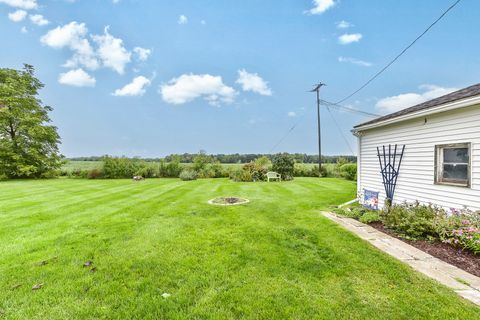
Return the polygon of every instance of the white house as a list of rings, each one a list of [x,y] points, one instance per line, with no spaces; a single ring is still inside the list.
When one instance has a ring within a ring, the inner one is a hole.
[[[383,207],[387,197],[384,185],[385,180],[381,171],[377,147],[380,151],[380,161],[393,164],[392,155],[396,144],[398,154],[405,145],[403,157],[401,161],[392,203],[420,201],[422,203],[430,203],[447,208],[461,208],[465,206],[473,210],[480,210],[480,83],[426,102],[355,126],[353,132],[358,138],[358,192],[379,192],[378,198],[379,208]],[[385,173],[392,175],[393,170],[390,166]],[[397,155],[395,162],[395,168],[401,158]],[[388,160],[388,148],[390,144],[390,160]],[[386,149],[384,158],[383,145]]]

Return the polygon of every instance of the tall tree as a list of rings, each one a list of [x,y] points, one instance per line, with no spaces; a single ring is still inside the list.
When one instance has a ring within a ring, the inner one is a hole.
[[[55,126],[50,125],[51,121],[48,114],[53,109],[48,106],[44,106],[38,97],[38,91],[44,86],[34,75],[34,68],[30,65],[24,65],[23,70],[19,70],[4,68],[0,68],[0,176],[9,178],[46,177],[50,175],[62,165],[62,158],[58,147],[60,139]]]

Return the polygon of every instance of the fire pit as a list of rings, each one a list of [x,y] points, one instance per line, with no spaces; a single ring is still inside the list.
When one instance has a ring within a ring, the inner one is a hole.
[[[215,198],[208,201],[209,204],[216,205],[224,206],[239,205],[244,204],[249,202],[249,200],[247,199],[236,197],[218,197],[220,198]]]

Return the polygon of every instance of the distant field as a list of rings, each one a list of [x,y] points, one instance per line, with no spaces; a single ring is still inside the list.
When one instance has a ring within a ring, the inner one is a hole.
[[[70,172],[74,170],[89,170],[101,168],[103,163],[102,161],[75,161],[69,160],[61,169]],[[244,164],[231,163],[233,164],[222,164],[223,166],[228,167],[242,167]],[[301,164],[297,162],[296,166],[304,166],[310,168],[317,165],[312,163]],[[324,164],[328,169],[332,169],[334,164],[327,163],[329,164]],[[189,163],[190,164],[183,164],[188,166],[193,164]]]
[[[68,171],[69,172],[80,169],[81,170],[89,170],[101,168],[103,163],[102,161],[71,161],[69,160],[66,164],[62,166],[62,170]]]

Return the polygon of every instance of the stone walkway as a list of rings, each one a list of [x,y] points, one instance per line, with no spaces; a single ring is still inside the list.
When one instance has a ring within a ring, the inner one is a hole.
[[[341,217],[329,212],[321,212],[323,216],[334,221],[363,239],[369,242],[377,248],[407,264],[416,270],[452,289],[458,294],[464,298],[469,300],[480,306],[480,278],[436,258],[400,240],[379,231],[372,227],[350,218]]]

